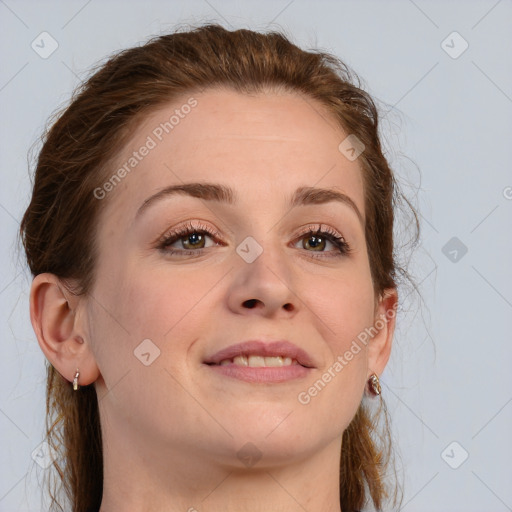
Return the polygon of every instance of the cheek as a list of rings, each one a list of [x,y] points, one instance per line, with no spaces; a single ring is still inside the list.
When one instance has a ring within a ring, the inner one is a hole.
[[[348,275],[348,273],[338,280],[328,279],[317,281],[319,286],[317,293],[309,298],[309,305],[318,320],[317,324],[324,338],[328,343],[334,357],[341,355],[350,348],[353,340],[365,338],[363,334],[373,323],[374,303],[373,288],[370,276],[364,273]]]
[[[328,350],[324,365],[314,381],[298,400],[303,405],[311,405],[311,409],[316,409],[315,414],[328,415],[328,419],[336,424],[343,423],[355,413],[362,397],[366,380],[368,343],[374,319],[373,314],[374,303],[373,296],[373,287],[369,276],[365,278],[361,275],[346,278],[337,282],[323,283],[327,286],[323,291],[310,298],[316,326],[327,346]]]
[[[94,335],[98,349],[99,365],[106,380],[110,373],[115,380],[123,370],[138,371],[146,368],[143,363],[155,360],[148,368],[156,367],[179,375],[183,373],[189,351],[205,330],[213,331],[211,308],[219,304],[208,303],[206,296],[219,280],[219,276],[206,272],[195,272],[175,270],[171,273],[157,264],[155,268],[145,269],[141,266],[117,271],[117,275],[109,280],[108,284],[99,287],[96,293],[101,298],[102,304],[95,304],[93,315]],[[156,372],[146,372],[143,377],[148,384]]]
[[[201,324],[197,316],[200,311],[205,311],[208,305],[205,297],[218,280],[212,273],[198,271],[194,273],[176,269],[172,274],[164,269],[143,273],[139,272],[132,277],[126,287],[122,315],[133,331],[139,338],[154,337],[157,342],[168,343],[177,338],[180,332],[199,330]]]
[[[348,427],[358,408],[363,396],[367,371],[367,345],[365,341],[365,333],[371,325],[373,306],[371,290],[364,294],[354,292],[353,287],[347,285],[331,289],[330,298],[324,296],[322,308],[314,310],[318,317],[316,327],[325,342],[327,356],[323,361],[323,366],[316,373],[315,377],[302,388],[297,396],[298,407],[303,409],[306,417],[322,418],[322,425],[328,425],[330,435],[335,436]]]
[[[100,300],[93,301],[91,320],[93,345],[96,358],[106,389],[99,389],[98,394],[103,405],[111,415],[111,420],[135,422],[144,425],[148,418],[171,417],[194,417],[200,413],[181,383],[186,383],[188,378],[186,359],[188,351],[198,337],[205,319],[199,319],[201,299],[216,280],[203,275],[199,277],[176,272],[172,279],[162,279],[163,271],[142,272],[140,268],[131,272],[119,271],[115,278],[111,276],[108,285],[98,287],[95,292]],[[166,434],[181,435],[180,425],[167,422],[165,428]],[[137,421],[132,417],[137,410]],[[156,427],[159,421],[150,421]]]
[[[213,283],[209,284],[210,279],[207,272],[191,272],[183,271],[177,267],[173,270],[168,269],[165,262],[159,263],[150,268],[143,265],[131,264],[128,260],[122,268],[112,269],[108,278],[100,280],[100,284],[96,293],[101,299],[104,309],[99,311],[100,315],[107,313],[112,323],[125,332],[129,332],[133,341],[154,337],[156,340],[160,340],[179,323],[181,319],[185,319],[188,311],[192,310]]]

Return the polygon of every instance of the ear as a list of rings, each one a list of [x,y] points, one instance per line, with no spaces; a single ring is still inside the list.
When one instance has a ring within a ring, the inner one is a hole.
[[[48,360],[52,365],[63,377],[72,383],[77,369],[79,370],[79,385],[84,386],[92,383],[99,377],[100,373],[90,346],[85,328],[87,324],[81,305],[82,299],[70,291],[63,281],[53,274],[47,273],[38,274],[33,280],[30,295],[30,318],[41,349]]]
[[[368,365],[370,374],[374,372],[380,377],[389,359],[391,351],[394,331],[396,322],[395,322],[398,303],[398,293],[396,288],[388,288],[381,295],[377,304],[375,314],[374,328],[377,332],[369,342],[368,355]]]

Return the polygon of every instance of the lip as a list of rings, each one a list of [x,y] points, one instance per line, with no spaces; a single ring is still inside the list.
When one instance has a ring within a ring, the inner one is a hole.
[[[312,370],[311,368],[307,368],[299,364],[280,367],[249,367],[239,366],[231,363],[226,365],[211,365],[207,367],[217,374],[224,376],[233,378],[251,383],[277,383],[289,381],[300,378],[304,378],[309,375]]]
[[[286,340],[269,341],[255,340],[248,340],[225,348],[206,358],[204,364],[214,372],[221,375],[252,383],[278,383],[307,377],[315,366],[312,357],[304,350]],[[298,364],[279,367],[255,367],[241,366],[231,363],[224,365],[220,365],[220,361],[244,355],[256,355],[265,357],[278,356],[288,357],[296,360]]]
[[[218,365],[222,360],[229,359],[239,356],[257,355],[265,357],[278,356],[289,357],[296,360],[302,368],[314,368],[314,362],[311,356],[304,350],[286,340],[269,341],[253,340],[243,342],[233,345],[219,351],[205,359],[204,363],[211,366]],[[277,367],[281,369],[287,367]],[[260,368],[251,368],[258,370]]]

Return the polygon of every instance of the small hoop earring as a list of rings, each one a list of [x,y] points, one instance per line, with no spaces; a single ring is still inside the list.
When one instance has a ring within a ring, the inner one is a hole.
[[[378,376],[374,373],[372,373],[369,378],[368,381],[369,388],[372,393],[376,396],[380,395],[381,393],[381,387],[380,382]]]
[[[74,377],[73,384],[73,390],[76,391],[77,391],[79,387],[78,382],[79,373],[78,368]]]

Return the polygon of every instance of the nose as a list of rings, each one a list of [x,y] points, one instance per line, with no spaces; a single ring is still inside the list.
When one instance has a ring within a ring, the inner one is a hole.
[[[239,314],[247,314],[249,310],[253,314],[257,314],[269,317],[281,314],[292,316],[298,312],[298,296],[294,287],[292,271],[286,264],[283,257],[275,253],[270,255],[271,250],[265,250],[252,264],[241,260],[231,274],[235,276],[229,291],[228,305],[233,311]]]
[[[268,302],[266,302],[260,299],[248,299],[243,302],[243,306],[249,309],[260,308],[265,308]],[[294,307],[291,302],[287,302],[282,306],[284,310],[289,311],[293,311]],[[277,303],[277,306],[267,306],[270,309],[276,309],[280,307]]]

